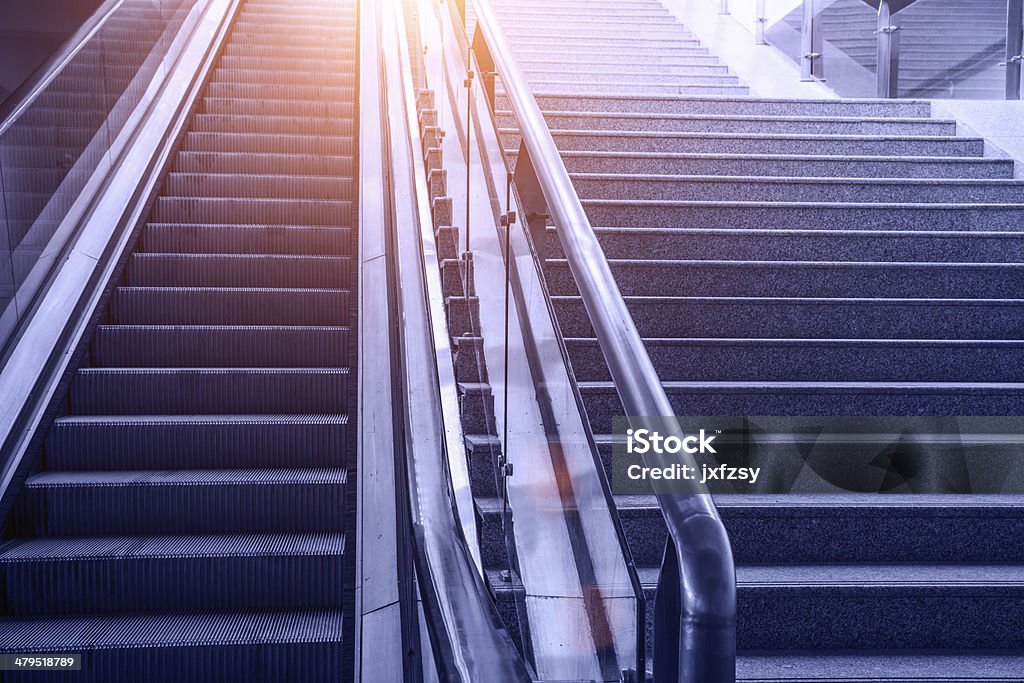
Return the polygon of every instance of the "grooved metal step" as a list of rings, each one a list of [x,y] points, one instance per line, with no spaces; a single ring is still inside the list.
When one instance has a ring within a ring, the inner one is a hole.
[[[70,397],[72,409],[82,415],[212,414],[267,413],[346,413],[348,405],[348,368],[181,368],[84,368],[79,370],[71,386]]]
[[[187,367],[259,367],[293,368],[341,367],[347,362],[350,331],[347,327],[242,326],[232,325],[205,326],[181,325],[119,326],[101,325],[97,329],[93,345],[93,362],[104,367],[137,367],[162,368]]]
[[[217,469],[302,467],[307,468],[336,468],[342,466],[347,447],[352,443],[348,416],[336,414],[301,414],[187,415],[72,415],[56,419],[46,441],[46,463],[49,470],[156,470],[213,468]]]
[[[345,535],[333,533],[160,536],[50,537],[13,541],[0,550],[0,571],[8,588],[6,609],[15,617],[68,613],[89,613],[177,611],[220,612],[242,609],[261,610],[342,609]],[[80,571],[62,571],[70,562],[82,567]]]
[[[12,512],[12,527],[18,536],[58,536],[202,534],[233,533],[338,532],[345,531],[345,495],[346,469],[251,469],[226,470],[96,471],[50,471],[31,476],[26,482],[21,497]]]
[[[185,324],[200,325],[223,324],[250,325],[345,325],[350,317],[353,303],[348,289],[217,287],[158,286],[150,287],[117,287],[111,300],[110,321],[119,324]]]
[[[349,284],[350,258],[337,256],[217,254],[178,254],[134,253],[128,264],[126,280],[129,285],[136,287],[188,287],[305,288],[343,288]]]
[[[357,413],[348,369],[355,364],[356,309],[353,298],[358,197],[353,162],[356,140],[356,2],[245,0],[240,7],[150,212],[107,309],[87,336],[89,346],[12,508],[0,554],[0,652],[74,652],[82,654],[81,683],[217,681],[338,681],[354,676],[354,556],[346,544],[354,538],[354,437],[348,415]],[[60,183],[58,202],[69,203],[86,178],[67,174],[66,158],[100,158],[108,142],[97,131],[111,103],[96,91],[98,79],[123,90],[154,67],[144,61],[156,40],[172,40],[184,14],[172,19],[146,1],[127,0],[40,98],[3,152],[9,225],[37,236],[56,227],[40,212]],[[39,681],[63,679],[66,673],[36,673]]]

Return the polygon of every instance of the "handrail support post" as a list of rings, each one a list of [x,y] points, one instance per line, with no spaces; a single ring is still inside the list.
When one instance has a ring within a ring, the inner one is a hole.
[[[755,43],[758,45],[766,45],[767,41],[765,36],[767,20],[766,13],[766,0],[757,0],[756,5],[755,30]]]
[[[806,82],[818,80],[824,80],[823,41],[816,0],[804,0],[801,30],[801,80]]]
[[[1006,73],[1005,94],[1006,100],[1021,100],[1022,61],[1024,61],[1024,0],[1008,0],[1007,13],[1006,40]]]
[[[899,48],[899,26],[894,24],[893,17],[889,0],[880,0],[877,17],[877,94],[878,98],[898,98]]]

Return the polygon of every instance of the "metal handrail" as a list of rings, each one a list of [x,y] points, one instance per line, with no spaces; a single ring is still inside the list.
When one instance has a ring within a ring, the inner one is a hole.
[[[444,681],[528,681],[532,678],[500,620],[466,538],[447,458],[452,425],[446,421],[438,369],[437,339],[424,259],[430,256],[431,242],[422,236],[432,228],[424,170],[415,157],[418,135],[408,53],[399,37],[401,22],[397,0],[374,4],[381,13],[383,85],[387,103],[386,137],[392,162],[391,189],[395,208],[391,221],[396,280],[394,284],[399,353],[396,370],[401,373],[404,386],[399,400],[404,404],[403,448],[406,458],[418,581],[435,662]]]
[[[684,435],[627,307],[539,107],[506,42],[488,0],[474,0],[477,28],[486,42],[496,72],[501,77],[505,95],[517,120],[523,146],[529,155],[539,185],[621,401],[632,424],[638,424],[645,418],[656,418],[663,431]],[[679,614],[677,624],[655,624],[678,635],[678,650],[673,653],[663,653],[673,672],[659,665],[660,652],[655,652],[655,676],[660,680],[733,681],[735,674],[735,569],[728,537],[710,494],[678,494],[659,492],[657,496],[668,529],[671,560],[665,563],[669,574],[674,566],[678,571]],[[656,634],[656,643],[665,641]]]

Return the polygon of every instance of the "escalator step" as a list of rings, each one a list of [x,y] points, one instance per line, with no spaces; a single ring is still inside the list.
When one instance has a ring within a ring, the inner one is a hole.
[[[341,610],[320,610],[314,611],[201,613],[175,612],[164,614],[80,615],[49,619],[10,619],[0,623],[6,650],[31,652],[54,651],[83,653],[82,670],[73,676],[77,683],[174,683],[209,680],[212,671],[219,683],[246,683],[258,680],[286,680],[296,683],[335,680],[344,666],[343,615]],[[64,672],[40,672],[33,675],[32,681],[66,680]]]
[[[102,367],[320,367],[341,367],[346,364],[348,355],[349,329],[345,327],[207,326],[120,326],[100,325],[97,330],[93,345],[93,364]]]
[[[46,441],[46,463],[50,470],[150,470],[215,468],[338,467],[343,460],[349,440],[349,421],[347,415],[327,414],[293,415],[149,416],[67,416],[56,419]]]
[[[238,83],[214,83],[208,84],[206,92],[209,97],[226,97],[238,99],[280,99],[349,101],[354,99],[355,93],[352,87],[346,87],[326,85],[294,85],[280,84],[274,85]]]
[[[345,325],[350,321],[350,292],[345,289],[320,289],[156,287],[136,287],[118,287],[111,300],[110,317],[115,324],[194,324],[281,325]]]
[[[355,73],[338,71],[319,72],[313,71],[293,72],[272,68],[250,69],[231,69],[219,66],[214,72],[211,83],[259,84],[263,85],[278,84],[291,86],[300,85],[326,85],[334,87],[353,88],[355,83]]]
[[[348,255],[352,250],[352,231],[348,228],[304,226],[255,225],[181,224],[165,224],[151,223],[145,227],[144,246],[147,251],[158,253],[256,254],[277,255]]]
[[[354,46],[333,45],[329,46],[295,46],[252,44],[232,42],[225,47],[224,56],[230,56],[284,58],[305,58],[329,60],[337,64],[341,62],[352,62],[355,58],[355,50]]]
[[[190,130],[197,132],[280,134],[343,136],[353,136],[355,125],[353,121],[327,117],[293,116],[243,115],[239,113],[227,114],[196,114]]]
[[[272,469],[45,472],[30,477],[12,511],[12,527],[18,536],[64,536],[256,533],[342,532],[345,528],[345,469]]]
[[[78,371],[71,385],[70,398],[72,410],[81,415],[218,414],[270,413],[346,413],[348,401],[348,368],[201,368],[145,368],[141,369],[83,368]]]
[[[353,159],[351,155],[316,155],[259,153],[207,153],[194,151],[180,153],[176,159],[174,170],[181,173],[244,173],[261,174],[276,173],[284,175],[327,176],[351,176],[353,167]]]
[[[229,153],[235,152],[256,153],[352,155],[354,147],[352,137],[336,136],[302,135],[259,135],[239,133],[214,133],[188,132],[185,136],[182,148],[186,151]],[[295,99],[308,99],[301,96]]]
[[[236,197],[191,197],[165,196],[159,197],[152,213],[152,220],[156,222],[179,223],[205,222],[210,223],[329,225],[341,227],[351,227],[352,202],[341,200],[319,200],[314,202],[299,200],[261,198],[253,191],[247,191],[243,180]]]
[[[345,535],[335,533],[160,536],[47,537],[16,541],[0,550],[0,573],[7,588],[6,610],[14,616],[90,613],[166,611],[226,611],[242,609],[278,610],[342,608]]]
[[[258,197],[260,201],[278,199],[293,199],[316,200],[319,205],[322,200],[346,200],[354,196],[353,178],[344,178],[275,174],[258,175],[251,173],[247,175],[212,173],[170,173],[165,181],[164,192],[172,197],[187,197],[191,199],[223,200],[230,197]],[[287,207],[294,210],[294,204]]]
[[[350,258],[333,256],[300,256],[278,255],[264,256],[209,254],[169,254],[135,253],[129,261],[127,272],[127,283],[137,286],[269,287],[322,288],[344,288],[349,282]]]
[[[299,116],[337,118],[351,118],[354,114],[354,103],[347,101],[287,99],[242,99],[215,97],[205,97],[202,101],[202,112],[208,114],[271,116]]]

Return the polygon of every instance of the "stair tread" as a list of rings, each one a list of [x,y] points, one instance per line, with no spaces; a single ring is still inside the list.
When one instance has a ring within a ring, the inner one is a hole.
[[[818,382],[800,381],[789,382],[785,381],[705,381],[666,381],[661,383],[668,389],[689,390],[700,390],[722,392],[775,393],[799,392],[803,390],[838,393],[860,393],[902,391],[933,391],[969,393],[982,391],[1009,390],[1024,391],[1024,383],[968,382],[848,382],[822,381]],[[578,383],[581,389],[587,390],[615,388],[614,382],[590,381]]]
[[[1012,160],[988,157],[956,156],[875,155],[849,154],[826,155],[808,153],[804,154],[741,153],[719,152],[664,152],[597,150],[561,150],[561,155],[565,158],[628,158],[668,160],[672,159],[687,160],[701,159],[714,160],[739,160],[793,161],[866,162],[897,162],[929,164],[958,163],[968,163],[980,165],[1012,165]],[[516,150],[506,150],[512,157],[516,155]],[[937,140],[934,135],[928,139]]]
[[[87,486],[98,487],[200,486],[205,485],[234,485],[245,484],[254,485],[327,484],[345,484],[348,474],[345,468],[320,468],[272,469],[239,468],[235,469],[95,471],[45,471],[30,476],[26,481],[25,488],[58,488]]]
[[[349,416],[342,414],[269,414],[213,415],[197,414],[195,415],[72,415],[57,417],[53,423],[57,426],[100,426],[123,427],[129,426],[166,425],[188,427],[203,426],[230,425],[276,424],[281,425],[324,424],[345,425],[349,424]]]
[[[83,615],[22,618],[0,617],[0,652],[16,652],[37,649],[59,652],[73,652],[79,649],[138,648],[214,645],[257,645],[267,643],[327,642],[342,640],[342,610],[323,610],[319,611],[286,612],[178,613],[103,615]]]
[[[736,568],[737,583],[740,588],[777,587],[811,588],[816,587],[856,588],[861,587],[874,589],[978,587],[1024,589],[1024,567],[1012,565],[937,565],[896,564],[766,565],[762,566],[738,564]],[[648,586],[657,585],[660,567],[638,567],[638,575],[642,584]]]
[[[892,681],[902,683],[923,683],[951,681],[1017,681],[1024,666],[1024,653],[1016,651],[981,651],[971,650],[858,652],[854,651],[810,651],[793,650],[765,652],[739,651],[737,659],[737,681],[790,682],[808,680],[843,682]]]
[[[716,506],[723,514],[792,517],[799,513],[816,515],[845,516],[853,512],[860,515],[870,514],[887,517],[896,514],[918,516],[959,516],[969,513],[973,515],[1004,515],[1014,517],[1024,517],[1024,494],[839,494],[833,493],[811,494],[745,494],[728,493],[713,495]],[[661,511],[654,495],[615,495],[616,507],[621,511]],[[613,437],[606,434],[594,437],[606,442]]]
[[[969,187],[976,186],[1019,187],[1024,188],[1024,180],[1012,178],[890,178],[868,177],[828,177],[788,176],[742,176],[612,173],[573,172],[569,176],[575,180],[613,180],[619,182],[637,182],[641,181],[671,183],[682,182],[729,183],[744,183],[822,185],[839,185],[850,184],[867,185],[936,186]]]
[[[0,563],[17,562],[71,561],[85,559],[106,559],[194,557],[233,557],[334,555],[344,553],[345,533],[268,533],[195,535],[53,537],[14,539],[0,549]]]

